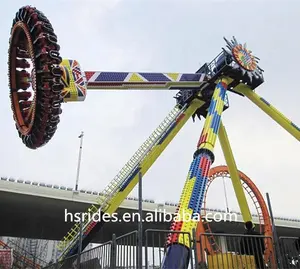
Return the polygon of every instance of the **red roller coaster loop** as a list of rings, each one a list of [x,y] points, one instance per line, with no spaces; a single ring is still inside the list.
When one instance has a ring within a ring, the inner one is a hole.
[[[262,195],[257,187],[250,178],[240,171],[238,171],[243,186],[245,191],[251,198],[255,206],[257,213],[259,221],[260,233],[267,237],[272,237],[272,226],[267,206]],[[206,215],[206,200],[208,192],[209,187],[214,180],[219,177],[230,177],[229,171],[227,166],[218,166],[210,169],[208,183],[206,187],[204,199],[204,215]],[[203,238],[206,242],[205,241],[203,245],[207,248],[208,252],[213,253],[220,253],[222,252],[216,241],[212,235],[209,239],[207,237]],[[271,261],[274,265],[274,252],[272,242],[273,241],[265,239],[266,249],[264,255],[265,261]],[[209,222],[204,221],[199,221],[196,233],[198,238],[200,238],[200,234],[208,233],[212,233]],[[205,249],[200,249],[200,245],[197,243],[197,250],[199,259],[200,261],[203,256],[199,253]]]

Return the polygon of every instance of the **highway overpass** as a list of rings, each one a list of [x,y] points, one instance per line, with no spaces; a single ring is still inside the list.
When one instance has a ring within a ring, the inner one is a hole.
[[[61,240],[62,238],[74,224],[69,221],[65,222],[65,209],[70,213],[83,212],[94,202],[100,193],[96,192],[81,190],[77,193],[71,188],[28,181],[18,180],[3,177],[0,181],[0,214],[1,218],[0,227],[0,236],[18,237],[35,238],[53,240]],[[120,235],[137,229],[137,221],[133,222],[113,222],[107,223],[92,243],[100,243],[110,240],[113,233]],[[279,236],[300,236],[300,220],[283,218],[276,218],[275,221]],[[216,222],[211,223],[212,230],[215,232],[221,232],[232,233],[233,229],[236,232],[243,232],[242,216],[238,213],[236,221]],[[143,200],[143,207],[144,217],[151,212],[154,213],[160,210],[165,210],[166,213],[174,213],[176,208],[176,204],[165,203],[159,204],[152,200]],[[120,218],[127,212],[131,213],[137,212],[138,204],[137,198],[127,198],[122,204],[117,212]],[[146,222],[142,225],[144,229],[169,229],[169,222],[155,221],[153,222]],[[213,214],[223,211],[216,209],[208,209],[207,211]],[[254,214],[253,221],[258,224],[258,218]]]

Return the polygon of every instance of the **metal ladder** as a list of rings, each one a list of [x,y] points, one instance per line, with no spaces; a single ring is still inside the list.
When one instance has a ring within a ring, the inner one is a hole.
[[[97,205],[92,205],[88,210],[88,214],[94,214],[100,210],[105,212],[113,196],[118,192],[120,188],[124,183],[130,175],[140,164],[152,149],[160,140],[163,136],[175,122],[179,115],[185,111],[186,105],[180,109],[176,105],[161,123],[153,132],[145,142],[139,148],[105,189],[102,193],[102,196],[99,196],[96,201]],[[62,259],[64,254],[77,243],[79,239],[80,225],[79,223],[76,223],[67,234],[62,241],[58,243],[58,249],[60,253],[60,259]],[[83,231],[85,231],[91,222],[94,222],[87,217],[83,221]]]

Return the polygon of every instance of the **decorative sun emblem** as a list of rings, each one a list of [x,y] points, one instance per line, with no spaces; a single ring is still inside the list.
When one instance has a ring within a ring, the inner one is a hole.
[[[251,79],[254,75],[254,77],[258,77],[262,76],[262,74],[263,70],[258,66],[258,62],[260,59],[252,54],[252,51],[247,49],[247,45],[245,44],[243,45],[237,42],[237,41],[234,36],[232,41],[228,41],[225,37],[224,40],[226,41],[228,50],[223,49],[228,54],[232,56],[234,60],[238,65],[238,66],[242,68],[242,72],[247,74],[250,78]]]
[[[232,50],[233,55],[237,63],[241,65],[240,66],[249,71],[254,71],[256,68],[257,64],[255,60],[254,56],[251,55],[251,51],[241,45],[236,45]]]

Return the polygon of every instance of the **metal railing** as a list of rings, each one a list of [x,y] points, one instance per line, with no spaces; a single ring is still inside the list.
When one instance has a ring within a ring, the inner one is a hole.
[[[167,247],[166,243],[168,238],[176,237],[181,239],[181,241],[185,243],[189,250],[187,264],[188,262],[188,269],[195,269],[194,254],[193,247],[192,249],[193,243],[193,239],[190,233],[177,231],[159,230],[151,229],[145,230],[145,243],[144,250],[145,256],[143,260],[143,264],[145,264],[145,268],[149,269],[156,268],[173,268],[164,261],[165,255],[167,251]],[[183,249],[182,255],[182,259],[185,259],[185,250]]]
[[[44,269],[78,269],[76,268],[84,269],[113,268],[115,267],[110,267],[112,258],[112,251],[113,241],[108,242],[103,244],[90,250],[84,251],[79,255],[74,255],[54,264],[49,265]]]
[[[138,233],[137,231],[133,231],[117,238],[113,239],[113,246],[114,252],[113,252],[111,257],[112,257],[111,267],[109,268],[124,268],[137,269],[138,267]]]
[[[178,237],[189,246],[188,261],[187,269],[273,269],[300,268],[300,242],[299,238],[291,237],[280,237],[277,243],[283,265],[279,263],[275,254],[274,247],[275,242],[271,236],[237,234],[205,233],[197,236],[182,232],[149,229],[144,232],[142,240],[143,246],[143,257],[138,257],[138,250],[139,244],[138,232],[136,231],[117,237],[114,234],[112,240],[95,248],[82,252],[81,255],[75,255],[55,264],[49,265],[44,269],[133,269],[161,269],[163,264],[168,268],[164,262],[164,258],[167,250],[166,242],[168,238]],[[138,259],[142,258],[142,268],[138,267]]]
[[[209,234],[201,234],[199,239],[197,237],[196,249],[198,264],[199,268],[212,268],[217,269],[222,268],[239,269],[243,268],[252,269],[262,269],[277,268],[276,258],[273,249],[273,242],[272,237],[257,235],[231,234],[211,233]]]
[[[279,237],[279,245],[283,266],[282,264],[282,268],[300,268],[300,238],[292,237]]]

